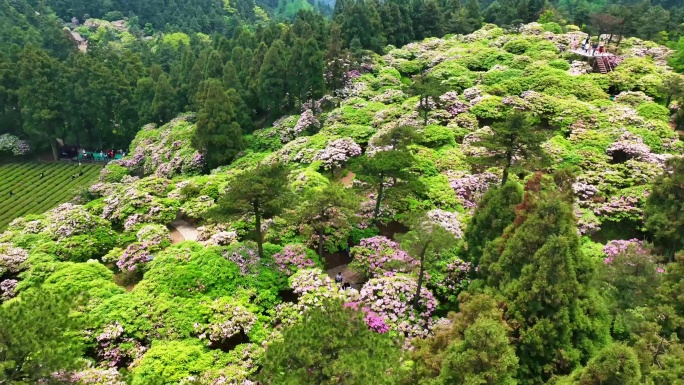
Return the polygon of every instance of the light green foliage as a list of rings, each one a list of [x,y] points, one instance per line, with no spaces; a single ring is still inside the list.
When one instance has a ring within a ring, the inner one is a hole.
[[[178,50],[181,45],[190,46],[190,38],[187,34],[180,32],[174,32],[176,33],[165,34],[162,39],[162,42],[171,46],[174,50]]]
[[[639,115],[647,119],[659,120],[665,122],[669,122],[670,118],[670,114],[669,110],[665,107],[661,105],[652,102],[648,102],[639,105],[637,109]]]
[[[176,383],[192,375],[199,375],[213,369],[221,368],[221,361],[226,360],[221,352],[207,350],[199,341],[187,340],[180,341],[155,341],[132,372],[132,384],[136,385]]]
[[[41,290],[32,290],[24,293],[17,299],[8,302],[0,306],[0,381],[13,384],[36,383],[57,371],[70,369],[78,367],[78,360],[84,352],[84,348],[77,334],[81,326],[79,319],[70,317],[69,313],[77,303],[64,293]]]

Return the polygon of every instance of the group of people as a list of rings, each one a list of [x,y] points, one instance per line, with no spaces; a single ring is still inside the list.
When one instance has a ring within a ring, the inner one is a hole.
[[[581,43],[581,50],[586,53],[591,54],[593,57],[597,53],[601,54],[604,53],[605,49],[604,45],[600,44],[600,39],[592,43],[589,36],[587,36],[586,40]],[[571,43],[571,47],[573,51],[577,49],[579,41],[573,39]]]
[[[341,286],[342,290],[346,290],[351,289],[351,285],[349,282],[345,282],[344,280],[341,272],[338,272],[336,276],[335,277],[335,282],[339,285]]]
[[[113,159],[115,158],[117,154],[122,154],[120,155],[125,156],[125,153],[120,148],[119,150],[107,149],[106,151],[100,150],[99,154],[102,159],[106,158]],[[89,153],[84,149],[82,149],[82,154],[84,159],[94,159],[93,153]]]

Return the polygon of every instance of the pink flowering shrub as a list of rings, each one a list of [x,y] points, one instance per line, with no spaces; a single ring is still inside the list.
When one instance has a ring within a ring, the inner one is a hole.
[[[224,253],[225,258],[237,264],[242,274],[247,275],[253,272],[253,269],[259,264],[259,257],[256,248],[256,244],[248,243],[244,243],[228,247]]]
[[[144,243],[133,243],[126,248],[121,256],[116,263],[116,266],[122,271],[126,271],[131,272],[136,271],[153,259],[150,253],[150,244]]]
[[[123,367],[140,357],[148,349],[132,338],[124,337],[124,329],[117,321],[115,323],[105,326],[102,332],[96,336],[97,345],[96,349],[98,356],[103,363],[110,368]]]
[[[160,249],[166,247],[170,245],[170,234],[168,229],[164,226],[156,224],[149,224],[144,226],[136,233],[137,241],[143,243],[147,243],[150,249]]]
[[[344,302],[352,302],[358,300],[358,291],[353,289],[347,290],[342,290],[328,275],[318,268],[311,269],[302,269],[293,274],[289,279],[289,284],[295,294],[298,294],[298,299],[296,303],[285,302],[277,305],[273,311],[272,323],[275,325],[279,323],[286,325],[291,325],[299,321],[304,313],[309,309],[322,307],[326,299],[340,300]]]
[[[160,197],[154,195],[165,193],[158,190],[166,187],[158,184],[159,178],[144,178],[132,185],[125,185],[118,188],[112,194],[104,198],[105,207],[102,210],[101,217],[123,227],[127,231],[131,230],[144,223],[152,223],[165,224],[169,223],[176,217],[178,210],[178,201]]]
[[[369,278],[373,278],[391,274],[413,272],[418,266],[420,262],[413,258],[405,251],[400,249],[399,244],[383,236],[374,236],[376,237],[366,238],[361,240],[360,245],[351,249],[351,253],[353,260],[350,267]]]
[[[462,225],[458,215],[455,213],[447,211],[440,209],[435,209],[427,212],[427,218],[431,221],[437,224],[449,232],[454,235],[455,238],[459,239],[463,237]]]
[[[325,148],[317,153],[314,159],[322,162],[324,168],[327,169],[339,168],[352,157],[361,155],[362,151],[361,147],[351,138],[343,138],[330,141]]]
[[[16,273],[21,270],[21,266],[28,258],[28,252],[22,248],[16,247],[10,243],[0,243],[0,276],[8,272],[11,273]]]
[[[643,246],[643,242],[637,239],[632,239],[628,240],[611,240],[604,246],[603,251],[607,256],[604,260],[604,263],[608,264],[612,262],[615,257],[627,251],[627,250],[631,250],[640,255],[646,255],[650,253],[648,249]]]
[[[459,100],[458,93],[454,91],[450,91],[440,96],[440,101],[444,109],[448,112],[452,118],[456,116],[469,110],[469,105]]]
[[[398,276],[374,278],[368,281],[363,287],[360,292],[359,302],[372,312],[383,318],[391,330],[402,334],[409,338],[416,337],[425,337],[429,332],[432,322],[430,317],[437,307],[437,301],[432,293],[423,286],[419,302],[419,309],[415,310],[412,305],[412,301],[416,293],[417,283],[415,279],[404,275],[396,275]]]
[[[99,368],[89,368],[76,372],[62,372],[54,373],[51,377],[55,380],[59,381],[60,384],[95,385],[126,385],[126,383],[123,379],[117,368],[109,368],[105,369]]]
[[[275,264],[278,270],[289,276],[301,269],[311,268],[316,266],[316,262],[307,255],[307,249],[304,245],[298,244],[286,245],[281,252],[277,253],[273,256]]]
[[[382,334],[388,332],[390,329],[382,317],[372,312],[366,307],[362,307],[361,310],[364,314],[364,320],[369,329],[378,333]],[[348,307],[353,309],[359,311],[359,303],[355,302],[349,302],[344,304],[344,307]]]
[[[16,294],[16,288],[18,281],[14,279],[8,279],[0,281],[0,300],[7,300],[14,297]]]
[[[612,196],[606,202],[593,205],[592,208],[593,213],[603,221],[607,220],[608,221],[619,222],[623,220],[629,220],[640,223],[643,219],[643,214],[642,201],[648,196],[648,192],[644,192],[643,197],[639,198],[640,197],[626,195]]]
[[[311,109],[307,109],[302,112],[296,124],[291,128],[286,126],[280,128],[280,139],[282,143],[286,143],[294,139],[299,136],[310,127],[318,126],[318,121],[314,113]]]
[[[499,183],[499,177],[492,173],[486,172],[485,173],[472,175],[460,175],[450,178],[450,184],[464,208],[473,209],[476,207],[479,200],[490,187]]]
[[[210,224],[197,228],[197,241],[205,245],[212,246],[224,246],[233,244],[238,242],[238,236],[237,232],[231,229],[227,225],[221,224]]]
[[[198,323],[194,323],[194,329],[199,335],[200,339],[208,339],[209,342],[219,342],[230,338],[241,333],[248,334],[257,321],[257,316],[243,304],[237,300],[230,297],[222,297],[213,301],[206,306],[209,312],[207,322],[202,324]]]
[[[98,227],[109,227],[108,223],[102,219],[88,212],[84,206],[76,205],[69,203],[65,203],[46,213],[47,218],[46,222],[47,226],[45,230],[53,239],[61,239],[77,235],[88,234]]]

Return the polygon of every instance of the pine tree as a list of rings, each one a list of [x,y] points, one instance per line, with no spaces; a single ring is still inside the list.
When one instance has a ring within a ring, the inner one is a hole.
[[[20,87],[18,91],[19,102],[24,123],[23,129],[36,143],[41,141],[50,143],[55,161],[59,159],[56,139],[60,133],[60,128],[64,126],[64,112],[61,94],[62,64],[49,56],[46,52],[38,49],[28,48],[21,52],[18,68],[19,72]]]
[[[486,192],[480,201],[467,228],[464,233],[464,238],[463,259],[471,262],[474,266],[478,266],[486,246],[491,242],[502,235],[504,231],[514,220],[516,216],[514,207],[521,203],[523,195],[522,187],[515,182],[509,182],[502,187],[498,188],[493,188]]]
[[[684,249],[684,157],[669,159],[666,164],[666,171],[654,181],[644,209],[645,226],[654,236],[657,243],[665,249],[668,256],[671,260],[677,251]]]
[[[291,195],[288,185],[288,170],[284,165],[277,163],[272,165],[266,164],[258,164],[255,169],[246,171],[236,177],[228,187],[225,193],[219,200],[218,205],[214,212],[215,217],[223,218],[235,216],[241,217],[247,214],[254,216],[254,228],[255,240],[258,246],[258,254],[263,259],[263,249],[262,219],[269,219],[278,214],[289,204]]]
[[[194,147],[204,154],[209,167],[214,168],[231,162],[243,147],[242,131],[236,120],[237,114],[236,107],[224,91],[220,81],[216,79],[210,79],[207,85],[207,92],[203,106],[198,113],[196,128],[192,141]]]
[[[515,331],[516,351],[520,364],[517,379],[529,384],[542,384],[554,374],[568,374],[583,360],[587,359],[595,349],[607,341],[609,324],[602,300],[592,289],[593,264],[582,252],[572,207],[541,174],[537,174],[527,183],[522,204],[518,207],[516,220],[495,243],[494,247],[487,247],[481,265],[489,286],[496,290],[507,302],[506,319]]]
[[[468,0],[465,7],[465,16],[464,25],[465,31],[464,29],[463,33],[470,33],[481,28],[482,26],[483,19],[481,16],[479,4],[477,0]]]
[[[448,348],[442,364],[440,375],[436,383],[440,385],[461,384],[507,385],[514,385],[518,383],[515,376],[518,365],[518,360],[508,338],[508,332],[505,326],[499,321],[481,317],[466,329],[463,340],[453,342]]]
[[[548,160],[541,145],[546,136],[538,128],[533,125],[531,117],[519,112],[514,112],[503,121],[495,123],[491,127],[492,133],[485,136],[474,145],[488,149],[488,155],[471,158],[474,164],[488,167],[497,166],[503,168],[502,187],[508,180],[510,171],[525,171],[525,166],[543,165]]]
[[[287,91],[284,77],[287,72],[284,60],[284,47],[281,41],[277,39],[267,51],[260,68],[258,77],[259,88],[259,92],[262,108],[267,111],[269,116],[273,116],[274,113],[278,112],[285,101]]]
[[[304,92],[303,94],[304,100],[314,100],[320,98],[323,94],[325,90],[325,81],[323,75],[324,67],[323,56],[315,39],[309,38],[304,46],[303,57],[304,57],[302,71],[306,80]]]
[[[176,104],[177,100],[176,92],[170,84],[166,74],[160,75],[156,85],[154,98],[151,107],[152,115],[157,123],[163,124],[174,118],[178,112]]]

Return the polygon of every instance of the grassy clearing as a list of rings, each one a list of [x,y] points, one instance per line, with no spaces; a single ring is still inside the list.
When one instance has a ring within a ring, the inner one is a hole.
[[[0,165],[0,232],[15,218],[29,214],[37,214],[42,213],[74,197],[80,187],[87,186],[94,182],[102,168],[101,165],[84,164],[79,167],[74,164],[42,163],[15,163]],[[72,180],[71,175],[77,175],[79,171],[83,171],[83,175]],[[15,194],[10,198],[10,191]],[[39,176],[44,172],[44,177]]]

